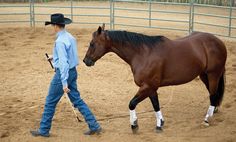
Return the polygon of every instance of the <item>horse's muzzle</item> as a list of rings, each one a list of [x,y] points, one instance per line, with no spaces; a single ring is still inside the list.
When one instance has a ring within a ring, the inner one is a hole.
[[[94,65],[95,63],[93,60],[87,57],[86,56],[83,60],[83,62],[87,65],[85,66],[89,66],[89,67]]]

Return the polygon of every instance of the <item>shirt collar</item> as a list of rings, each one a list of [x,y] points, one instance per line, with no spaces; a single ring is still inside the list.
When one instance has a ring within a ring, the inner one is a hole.
[[[57,32],[56,36],[57,38],[61,35],[67,31],[64,29],[62,30],[58,32]]]

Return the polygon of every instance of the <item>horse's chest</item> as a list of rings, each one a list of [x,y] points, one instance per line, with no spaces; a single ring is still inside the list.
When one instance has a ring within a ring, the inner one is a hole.
[[[145,83],[150,84],[154,84],[158,85],[158,82],[160,82],[160,72],[162,70],[158,68],[160,67],[148,66],[143,65],[138,68],[132,70],[133,72],[134,79],[135,83],[139,86],[141,86]]]

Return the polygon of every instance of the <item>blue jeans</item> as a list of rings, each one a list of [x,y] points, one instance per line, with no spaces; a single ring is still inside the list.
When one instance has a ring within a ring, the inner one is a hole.
[[[48,94],[45,105],[44,110],[40,124],[39,132],[42,134],[49,134],[50,129],[51,127],[52,119],[54,115],[56,106],[63,94],[64,93],[63,88],[60,77],[60,73],[59,69],[56,69],[56,72],[51,82]],[[78,109],[83,116],[88,125],[89,129],[92,130],[97,130],[100,126],[97,122],[95,117],[92,113],[89,108],[84,101],[80,98],[80,94],[77,88],[77,81],[76,83],[77,77],[77,72],[76,68],[73,68],[69,70],[69,77],[67,81],[68,83],[68,87],[70,91],[68,95],[75,108],[79,108]]]

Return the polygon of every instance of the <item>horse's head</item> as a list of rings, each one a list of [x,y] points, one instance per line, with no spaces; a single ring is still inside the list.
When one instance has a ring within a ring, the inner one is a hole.
[[[99,26],[98,30],[94,32],[92,36],[92,41],[91,39],[90,44],[84,59],[83,60],[84,63],[88,66],[93,66],[98,59],[99,59],[108,52],[109,52],[110,47],[109,42],[109,38],[106,32],[105,30],[104,32],[105,26],[105,24],[102,25],[104,26]]]

